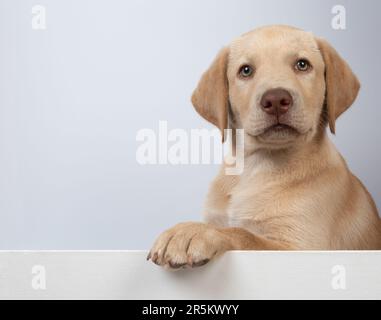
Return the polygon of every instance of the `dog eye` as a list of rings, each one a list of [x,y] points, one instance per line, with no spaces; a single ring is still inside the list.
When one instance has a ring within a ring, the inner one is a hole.
[[[302,71],[303,72],[308,71],[311,67],[311,65],[308,60],[304,59],[299,59],[301,60],[298,60],[295,66],[295,67],[298,71]]]
[[[239,76],[245,78],[251,77],[253,73],[253,69],[252,67],[248,65],[245,65],[241,67],[239,71]]]

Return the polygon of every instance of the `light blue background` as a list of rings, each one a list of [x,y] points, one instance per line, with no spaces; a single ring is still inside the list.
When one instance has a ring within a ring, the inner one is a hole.
[[[206,191],[209,183],[218,170],[218,166],[139,166],[134,156],[138,144],[135,140],[136,132],[143,127],[157,129],[159,120],[167,120],[170,129],[210,127],[192,109],[189,98],[200,76],[220,48],[242,33],[259,26],[270,24],[290,24],[313,32],[328,39],[348,61],[361,80],[362,91],[354,107],[338,121],[335,142],[353,170],[363,181],[381,208],[380,153],[381,137],[380,122],[381,116],[379,79],[381,72],[380,21],[379,16],[381,5],[379,1],[351,1],[259,0],[197,0],[187,1],[165,0],[102,0],[28,1],[0,0],[0,249],[147,249],[161,230],[181,221],[199,220]],[[331,8],[341,3],[347,8],[347,31],[336,31],[331,28]],[[36,31],[31,29],[32,5],[43,4],[47,10],[47,31]]]

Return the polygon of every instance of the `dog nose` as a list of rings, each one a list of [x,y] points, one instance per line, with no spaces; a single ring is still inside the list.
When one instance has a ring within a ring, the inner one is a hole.
[[[261,107],[267,114],[279,116],[284,114],[288,112],[289,108],[293,105],[293,99],[289,92],[283,89],[279,88],[277,89],[273,89],[266,92],[262,97],[260,103]]]

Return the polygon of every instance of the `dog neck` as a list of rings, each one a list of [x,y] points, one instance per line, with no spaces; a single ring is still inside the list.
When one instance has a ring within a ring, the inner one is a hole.
[[[259,174],[276,174],[289,175],[293,177],[303,177],[309,175],[315,175],[320,173],[325,169],[342,165],[344,161],[329,138],[325,130],[322,134],[304,145],[298,145],[284,149],[277,150],[259,149],[249,155],[245,156],[244,174],[248,176]]]

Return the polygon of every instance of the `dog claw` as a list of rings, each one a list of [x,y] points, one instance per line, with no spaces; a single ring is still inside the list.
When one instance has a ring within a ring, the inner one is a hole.
[[[188,264],[186,263],[174,263],[170,261],[169,260],[168,265],[173,269],[178,269],[183,267]]]
[[[211,260],[209,259],[203,259],[205,260],[201,260],[192,264],[191,266],[194,267],[199,267],[203,266],[209,262]]]
[[[156,253],[155,252],[152,256],[151,261],[156,264],[159,265],[158,260],[157,262],[158,258],[158,254]]]

